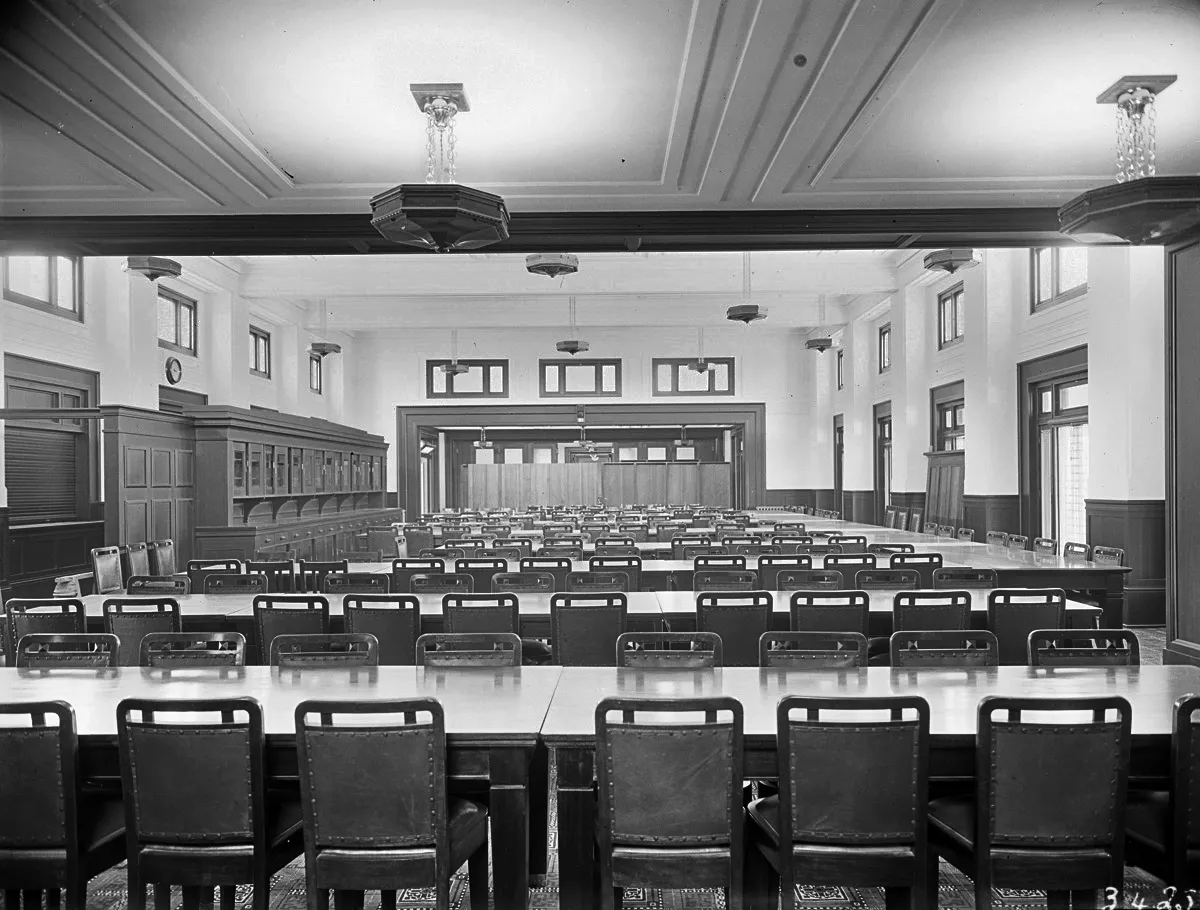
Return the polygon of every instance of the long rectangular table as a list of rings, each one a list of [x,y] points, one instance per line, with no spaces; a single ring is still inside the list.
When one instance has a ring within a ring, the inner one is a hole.
[[[309,698],[363,700],[435,697],[445,710],[448,773],[452,778],[488,781],[492,839],[494,900],[497,908],[525,908],[528,904],[531,811],[528,767],[561,672],[559,667],[492,668],[476,670],[385,667],[367,669],[283,671],[268,666],[178,671],[127,668],[111,670],[34,670],[0,669],[0,703],[61,699],[74,707],[80,739],[80,770],[85,779],[119,778],[115,709],[122,698],[254,697],[262,704],[267,748],[267,775],[275,780],[297,776],[294,711],[297,704]]]
[[[929,702],[931,719],[930,777],[969,781],[975,776],[974,745],[979,700],[990,695],[1017,697],[1067,697],[1120,694],[1132,703],[1132,776],[1161,782],[1169,773],[1173,704],[1179,696],[1200,690],[1200,668],[1171,666],[1109,669],[1054,669],[1007,667],[972,670],[901,670],[882,668],[841,671],[792,671],[749,668],[691,671],[649,671],[609,668],[565,668],[542,728],[543,739],[556,752],[560,902],[563,907],[591,907],[593,874],[595,707],[602,698],[687,698],[729,696],[737,699],[744,708],[745,775],[749,778],[777,778],[776,705],[784,695],[871,697],[919,694]]]

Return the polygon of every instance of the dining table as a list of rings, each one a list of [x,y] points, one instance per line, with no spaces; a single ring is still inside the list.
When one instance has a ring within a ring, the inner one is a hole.
[[[1200,691],[1200,668],[1179,665],[1126,668],[1046,668],[1004,667],[965,669],[921,669],[869,668],[819,671],[748,668],[646,670],[627,668],[565,667],[542,727],[542,738],[554,753],[558,776],[557,794],[560,907],[593,907],[595,863],[593,841],[596,821],[595,772],[595,708],[603,698],[687,698],[732,697],[742,704],[744,715],[744,774],[747,779],[775,779],[778,775],[776,706],[783,696],[868,697],[915,695],[924,698],[930,706],[930,779],[968,784],[975,779],[975,742],[979,701],[988,696],[1066,698],[1100,695],[1123,695],[1132,707],[1131,778],[1140,786],[1165,786],[1169,774],[1174,701],[1184,695]]]
[[[485,781],[491,828],[494,907],[521,910],[528,906],[529,872],[545,871],[544,845],[540,863],[531,845],[531,824],[545,824],[546,792],[530,792],[530,769],[544,719],[562,671],[559,667],[448,669],[392,666],[388,667],[284,670],[261,666],[215,668],[159,669],[130,667],[113,669],[0,669],[0,702],[62,700],[73,707],[79,736],[79,766],[82,779],[98,782],[120,780],[116,717],[122,698],[182,699],[252,697],[263,706],[267,777],[271,783],[294,781],[298,776],[294,716],[295,706],[307,699],[366,701],[386,699],[436,698],[446,713],[447,773],[453,787],[476,788]]]

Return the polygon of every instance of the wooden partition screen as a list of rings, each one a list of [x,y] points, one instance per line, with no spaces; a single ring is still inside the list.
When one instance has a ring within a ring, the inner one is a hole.
[[[640,462],[604,464],[601,469],[603,496],[608,505],[636,504],[700,504],[706,506],[727,508],[731,506],[731,466],[727,463],[671,463]]]
[[[729,507],[731,503],[731,469],[729,463],[623,463],[607,464],[583,462],[579,463],[464,465],[465,506],[472,509],[491,508],[523,509],[529,505],[591,505],[601,499],[610,506],[637,503],[701,504],[716,507]]]
[[[963,525],[963,506],[965,457],[963,451],[927,452],[928,464],[924,522],[934,522],[940,525],[949,525],[957,529]]]

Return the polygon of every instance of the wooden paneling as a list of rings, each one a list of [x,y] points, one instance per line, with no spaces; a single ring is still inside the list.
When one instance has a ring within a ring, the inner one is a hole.
[[[0,602],[8,596],[7,592],[9,584],[9,562],[8,558],[9,540],[9,511],[7,507],[0,507]]]
[[[1122,548],[1125,552],[1125,564],[1132,570],[1125,580],[1125,623],[1131,625],[1162,625],[1165,620],[1165,593],[1166,535],[1165,503],[1161,500],[1124,501],[1087,499],[1086,504],[1087,534],[1089,544]]]
[[[963,525],[963,501],[965,460],[963,451],[951,452],[927,452],[927,477],[924,522],[933,521],[940,525],[950,525],[957,528]]]
[[[59,575],[91,571],[90,549],[104,545],[104,521],[88,521],[19,526],[10,528],[8,538],[8,573],[4,582],[6,595],[19,597],[36,596],[49,596],[53,590],[53,579]]]
[[[600,467],[599,463],[463,465],[466,506],[473,509],[496,508],[524,509],[529,505],[570,505],[595,503],[601,494]]]
[[[992,530],[1018,534],[1020,506],[1020,497],[1015,494],[995,494],[991,495],[963,495],[963,519],[960,527],[974,529],[974,541],[985,542],[987,531]]]
[[[875,490],[843,490],[843,505],[840,511],[844,520],[862,523],[871,524],[875,523]]]
[[[798,506],[815,507],[816,491],[812,489],[767,489],[762,505],[769,506],[800,507]]]

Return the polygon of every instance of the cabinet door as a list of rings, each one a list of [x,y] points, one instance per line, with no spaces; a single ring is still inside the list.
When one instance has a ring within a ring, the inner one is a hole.
[[[275,477],[275,447],[271,445],[263,445],[263,490],[265,494],[272,495],[276,492]]]
[[[304,453],[305,470],[304,487],[304,493],[313,493],[318,491],[318,469],[317,454],[315,450],[305,448]]]
[[[232,447],[232,465],[233,493],[234,497],[246,495],[247,487],[247,446],[243,443],[234,443]]]
[[[276,493],[281,494],[285,494],[289,492],[288,478],[288,450],[283,447],[278,447],[275,452],[275,463],[273,468],[274,474],[274,488]]]
[[[290,460],[289,492],[293,495],[304,493],[304,454],[302,449],[294,447],[288,449]]]
[[[259,496],[263,494],[263,446],[259,443],[252,443],[248,445],[249,470],[248,491],[250,495]]]

